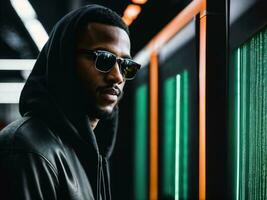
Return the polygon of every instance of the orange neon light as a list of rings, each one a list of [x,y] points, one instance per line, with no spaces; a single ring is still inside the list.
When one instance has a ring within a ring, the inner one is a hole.
[[[148,1],[146,0],[132,0],[133,3],[138,4],[144,4]]]
[[[157,50],[158,49],[170,39],[186,25],[205,7],[205,0],[194,0],[174,18],[171,22],[166,25],[164,29],[163,29],[149,42],[148,47],[151,51]]]
[[[150,90],[150,191],[149,196],[150,194],[150,200],[157,200],[158,198],[158,61],[157,54],[155,51],[151,56],[151,61],[149,70]]]
[[[125,24],[129,26],[133,21],[133,19],[128,18],[124,16],[122,18],[125,23]]]
[[[139,14],[141,11],[141,7],[139,5],[129,4],[125,10],[124,13],[125,18],[134,19],[132,20],[136,19],[136,18]]]
[[[200,39],[199,60],[199,112],[199,200],[205,200],[206,198],[206,16],[203,16],[200,20]]]
[[[141,7],[138,5],[137,5],[132,4],[128,5],[124,12],[124,14],[122,18],[127,25],[129,26],[137,17],[140,13],[141,11]]]
[[[156,81],[157,80],[158,72],[155,66],[157,66],[157,57],[153,54],[158,50],[186,25],[199,13],[201,17],[200,22],[200,46],[199,55],[200,53],[199,62],[199,96],[200,94],[199,103],[199,146],[199,200],[206,200],[206,0],[193,0],[186,8],[177,15],[174,19],[151,40],[145,48],[146,49],[146,53],[151,55],[150,76],[150,83],[151,87],[150,96],[150,117],[151,115],[150,124],[151,131],[150,164],[150,200],[154,200],[157,199],[158,190],[157,189],[157,160],[157,156],[156,151],[158,150],[157,143],[157,127],[156,123],[158,119],[158,112],[157,108],[158,98],[157,88],[158,86]],[[154,150],[153,147],[157,147]]]

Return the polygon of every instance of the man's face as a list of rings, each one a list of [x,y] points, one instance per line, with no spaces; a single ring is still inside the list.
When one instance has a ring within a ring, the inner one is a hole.
[[[114,107],[118,102],[122,95],[123,88],[125,83],[119,68],[118,64],[117,62],[109,72],[105,73],[98,71],[95,67],[95,58],[87,56],[83,54],[77,54],[76,65],[77,69],[78,77],[81,82],[82,86],[87,98],[87,101],[90,102],[89,108],[90,110],[89,117],[101,118],[108,115],[112,113]],[[112,53],[121,58],[130,57],[130,41],[129,37],[126,32],[122,29],[118,27],[103,24],[99,23],[90,23],[86,28],[81,31],[77,39],[77,44],[76,49],[99,50],[104,50]]]

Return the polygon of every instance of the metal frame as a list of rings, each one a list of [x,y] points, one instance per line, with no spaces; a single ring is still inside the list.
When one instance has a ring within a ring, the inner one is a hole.
[[[227,7],[226,0],[215,1],[209,0],[194,0],[181,12],[161,31],[157,34],[141,52],[134,58],[145,65],[151,60],[149,72],[150,108],[150,185],[150,200],[158,199],[158,165],[158,158],[155,152],[158,152],[158,143],[158,130],[158,62],[156,58],[159,55],[161,47],[165,45],[168,41],[180,31],[195,17],[199,17],[199,112],[199,199],[204,199],[208,198],[213,199],[226,197],[227,191],[226,187],[227,183],[226,177],[227,165],[227,151],[226,140],[227,142],[226,121],[227,79],[228,51],[228,38]]]

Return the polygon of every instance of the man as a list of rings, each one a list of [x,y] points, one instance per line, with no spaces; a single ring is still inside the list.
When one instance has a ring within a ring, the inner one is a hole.
[[[12,123],[0,133],[0,199],[39,200],[37,199],[51,200],[55,199],[70,200],[111,199],[109,165],[109,159],[114,145],[117,128],[118,103],[122,95],[123,88],[126,80],[133,79],[140,66],[130,58],[130,42],[128,28],[117,14],[109,9],[98,5],[90,5],[72,12],[59,21],[53,29],[48,41],[40,53],[32,72],[29,77],[21,94],[19,107],[23,117]]]

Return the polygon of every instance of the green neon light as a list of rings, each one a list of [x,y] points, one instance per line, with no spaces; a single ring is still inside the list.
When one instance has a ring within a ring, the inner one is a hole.
[[[163,165],[162,170],[162,186],[163,198],[172,198],[174,197],[175,189],[175,121],[175,115],[176,115],[175,111],[175,107],[176,101],[175,103],[176,95],[175,96],[176,88],[176,81],[175,77],[171,77],[164,81],[163,88],[163,94],[164,92],[163,99],[164,97],[163,106],[163,141],[163,154],[162,161]]]
[[[240,97],[241,93],[240,91],[241,83],[240,85],[241,80],[240,73],[241,73],[240,68],[240,49],[238,49],[237,52],[237,133],[236,137],[237,143],[237,151],[236,167],[237,165],[236,172],[236,200],[239,200],[239,190],[240,184],[239,186],[240,176],[240,128],[241,124],[240,119],[241,112],[240,111]]]
[[[178,74],[176,77],[176,121],[175,136],[176,134],[175,141],[175,200],[179,200],[179,192],[180,186],[179,181],[180,175],[179,171],[181,170],[179,168],[180,164],[179,159],[180,161],[180,115],[181,95],[181,89],[180,91],[181,85],[181,76]]]
[[[182,140],[182,149],[183,153],[181,157],[180,155],[180,159],[182,159],[182,169],[181,173],[182,181],[182,199],[188,199],[188,156],[189,158],[188,151],[189,147],[188,146],[188,133],[189,135],[188,126],[189,123],[188,118],[188,108],[189,110],[188,103],[189,99],[188,98],[189,85],[188,84],[188,71],[183,71],[182,76],[182,84],[181,91],[182,93],[181,98],[182,96],[181,103],[181,108],[182,120],[181,133],[183,137]]]
[[[163,132],[163,149],[162,170],[163,174],[162,179],[162,184],[163,198],[168,199],[188,199],[188,153],[188,133],[188,92],[189,88],[188,81],[188,71],[185,71],[180,74],[165,80],[163,86]]]
[[[267,159],[267,127],[267,75],[267,30],[266,28],[253,37],[234,52],[234,85],[233,95],[229,97],[232,98],[235,107],[232,113],[234,117],[233,131],[234,135],[234,157],[235,159],[233,163],[234,169],[234,194],[233,198],[237,200],[252,199],[266,199],[267,195]]]
[[[188,133],[189,135],[188,128],[188,92],[189,88],[188,83],[188,72],[184,71],[176,76],[176,119],[175,136],[176,134],[175,141],[175,196],[175,200],[184,199],[188,199],[188,147]]]
[[[135,200],[146,199],[147,197],[148,187],[147,189],[148,182],[147,167],[148,163],[147,152],[147,101],[147,94],[148,92],[147,85],[142,85],[137,89],[135,97],[135,132],[135,153],[134,158],[135,160],[134,165],[135,163],[134,174],[134,193],[135,197],[134,198]]]

